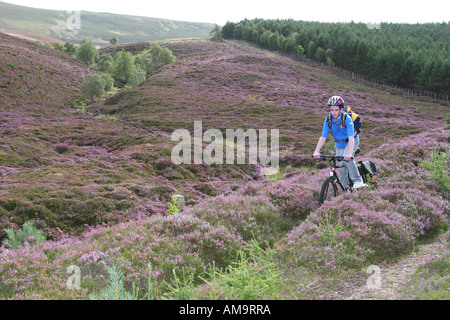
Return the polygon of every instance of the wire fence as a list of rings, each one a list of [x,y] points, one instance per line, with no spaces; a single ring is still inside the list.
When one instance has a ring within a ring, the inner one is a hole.
[[[321,66],[325,66],[329,68],[333,69],[334,72],[339,74],[345,77],[360,81],[365,83],[369,83],[374,85],[378,85],[392,88],[392,89],[403,92],[406,95],[410,96],[423,97],[435,100],[442,100],[448,102],[450,97],[448,94],[439,93],[428,91],[424,91],[401,87],[396,85],[391,84],[385,81],[381,81],[374,78],[366,76],[334,66],[330,66],[323,63],[321,63]]]
[[[383,81],[378,80],[372,77],[367,76],[332,65],[325,63],[303,56],[295,55],[291,55],[294,59],[309,63],[319,67],[326,68],[336,74],[340,76],[370,85],[375,86],[380,86],[394,90],[403,93],[404,95],[417,97],[422,98],[425,100],[432,100],[437,101],[437,100],[449,102],[450,98],[450,94],[439,93],[423,90],[417,90],[409,88],[405,88]]]

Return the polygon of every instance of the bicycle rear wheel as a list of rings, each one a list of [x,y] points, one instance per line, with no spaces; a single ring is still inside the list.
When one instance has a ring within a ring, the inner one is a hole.
[[[334,197],[336,197],[338,192],[337,185],[337,179],[334,177],[328,177],[324,182],[321,189],[319,201],[320,205],[324,203],[325,201],[330,200]]]

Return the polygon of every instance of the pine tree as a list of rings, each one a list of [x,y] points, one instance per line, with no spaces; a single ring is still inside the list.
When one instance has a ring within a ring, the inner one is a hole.
[[[326,62],[325,50],[321,47],[318,47],[317,49],[314,57],[317,61],[322,62]]]
[[[269,47],[273,49],[277,49],[279,48],[278,43],[279,36],[278,32],[274,32],[276,33],[271,33],[268,39],[268,43]]]
[[[14,229],[10,228],[6,229],[5,231],[8,238],[2,242],[4,246],[12,249],[16,249],[22,245],[26,242],[31,243],[40,243],[46,241],[46,238],[43,232],[37,229],[34,225],[33,221],[29,220],[24,223],[21,229],[16,232]]]
[[[111,67],[113,63],[113,59],[111,55],[109,54],[103,54],[98,61],[95,66],[95,70],[103,72],[107,72]]]
[[[123,278],[124,274],[119,268],[113,267],[108,269],[109,279],[109,283],[107,288],[101,292],[97,294],[90,294],[89,297],[90,300],[138,300],[137,290],[133,287],[133,292],[131,293],[127,292],[125,288]]]
[[[233,37],[234,31],[236,24],[228,21],[222,28],[222,32],[224,39],[232,39]]]
[[[314,59],[316,52],[316,46],[314,42],[315,41],[310,41],[308,45],[307,52],[307,56],[312,59]]]
[[[112,73],[114,77],[126,83],[128,82],[132,75],[134,70],[133,58],[132,58],[131,54],[122,49],[115,57],[115,59],[112,68]]]
[[[330,48],[325,51],[325,58],[328,65],[334,65],[334,63],[332,59],[332,53],[333,55],[332,48],[331,50]]]
[[[214,42],[219,42],[223,41],[223,35],[222,30],[216,23],[214,27],[211,31],[209,35],[210,36],[210,40]]]

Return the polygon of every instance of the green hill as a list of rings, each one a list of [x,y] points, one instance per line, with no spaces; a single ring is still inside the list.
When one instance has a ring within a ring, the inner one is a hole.
[[[18,30],[35,33],[59,40],[80,43],[84,37],[89,39],[98,46],[105,46],[109,44],[109,40],[114,37],[118,38],[120,43],[147,41],[177,38],[201,38],[208,37],[210,30],[214,28],[212,24],[187,22],[116,14],[81,11],[79,29],[72,29],[67,26],[75,26],[75,20],[69,18],[74,14],[63,10],[50,10],[33,8],[0,2],[0,28],[14,31]]]

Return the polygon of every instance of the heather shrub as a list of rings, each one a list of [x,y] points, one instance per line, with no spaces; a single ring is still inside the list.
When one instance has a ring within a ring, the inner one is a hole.
[[[276,255],[276,259],[281,263],[295,268],[302,267],[319,274],[332,273],[336,275],[341,272],[345,272],[352,268],[357,269],[365,263],[367,253],[371,254],[349,238],[343,241],[343,237],[349,235],[348,228],[324,217],[322,225],[313,223],[309,218],[299,226],[291,231],[275,245]],[[312,213],[310,217],[316,214]]]
[[[98,227],[86,233],[79,239],[70,239],[53,242],[48,242],[25,249],[0,251],[0,294],[4,297],[22,298],[26,299],[35,296],[52,299],[85,297],[89,294],[101,292],[108,287],[108,270],[115,266],[124,272],[123,280],[125,291],[132,292],[133,282],[141,295],[145,295],[148,287],[149,263],[152,267],[151,274],[152,281],[159,287],[161,294],[169,288],[167,284],[172,282],[174,272],[180,277],[183,271],[191,274],[198,283],[198,276],[203,275],[214,262],[218,268],[226,267],[232,262],[243,245],[242,239],[221,226],[214,226],[194,216],[182,213],[171,216],[157,216],[126,223],[121,223],[112,227]],[[79,267],[81,272],[81,289],[70,291],[65,287],[68,276],[65,269],[72,265]]]
[[[118,259],[129,280],[135,281],[142,287],[142,276],[146,274],[146,269],[149,262],[153,266],[152,275],[158,281],[169,281],[174,270],[180,273],[183,267],[196,276],[203,273],[214,260],[218,266],[223,267],[229,264],[234,258],[242,243],[241,239],[222,227],[214,227],[202,220],[191,215],[184,213],[165,217],[156,216],[129,226],[119,227],[115,230],[105,229],[105,232],[98,235],[92,234],[93,238],[102,243],[102,251],[111,248],[120,248]]]
[[[85,294],[85,290],[80,290],[79,292],[69,291],[65,285],[68,277],[58,270],[59,266],[54,265],[47,257],[41,246],[23,246],[15,250],[7,250],[9,249],[0,250],[0,297],[4,299],[69,299],[80,298]]]
[[[250,196],[255,196],[261,194],[262,190],[269,184],[267,182],[261,181],[255,182],[257,181],[250,181],[245,184],[238,189],[238,193],[243,195]]]
[[[395,210],[404,216],[407,217],[415,232],[415,237],[419,237],[428,234],[432,234],[447,227],[446,217],[448,216],[450,207],[449,202],[439,196],[429,194],[420,190],[404,189],[379,189],[375,194],[381,198],[387,200],[395,206]]]
[[[405,252],[413,248],[415,241],[412,228],[407,222],[407,218],[389,208],[381,211],[376,211],[353,199],[338,199],[325,204],[309,216],[305,223],[293,230],[281,241],[277,245],[281,253],[281,257],[288,259],[289,255],[294,255],[292,260],[302,265],[324,272],[334,272],[340,269],[345,270],[358,268],[371,261],[381,257],[388,257]]]
[[[315,198],[313,192],[301,188],[286,181],[270,184],[263,190],[270,198],[272,203],[278,207],[281,215],[295,219],[305,219],[314,209],[318,208],[319,204]]]
[[[372,159],[376,159],[376,162],[387,162],[388,165],[384,166],[387,170],[388,166],[397,173],[402,174],[416,170],[420,165],[420,163],[431,155],[433,150],[440,149],[442,145],[448,145],[448,130],[440,129],[433,130],[429,130],[422,133],[413,135],[396,140],[392,140],[369,152],[365,156]]]
[[[54,149],[57,153],[62,154],[68,151],[69,150],[69,146],[65,143],[60,143],[56,145]]]
[[[271,199],[267,196],[263,195],[252,196],[236,195],[224,196],[220,196],[206,200],[186,210],[186,212],[194,215],[206,221],[215,226],[222,226],[241,237],[245,242],[254,238],[261,244],[269,243],[271,245],[280,238],[284,236],[296,223],[293,217],[282,214],[277,206],[271,203]]]
[[[179,241],[185,242],[189,249],[188,251],[198,254],[203,260],[207,264],[214,262],[219,267],[224,267],[233,261],[237,252],[243,244],[241,237],[233,234],[222,226],[215,226],[203,220],[188,213],[179,214],[167,217],[159,217],[152,219],[152,227],[159,231],[159,233],[169,238],[173,238]]]

